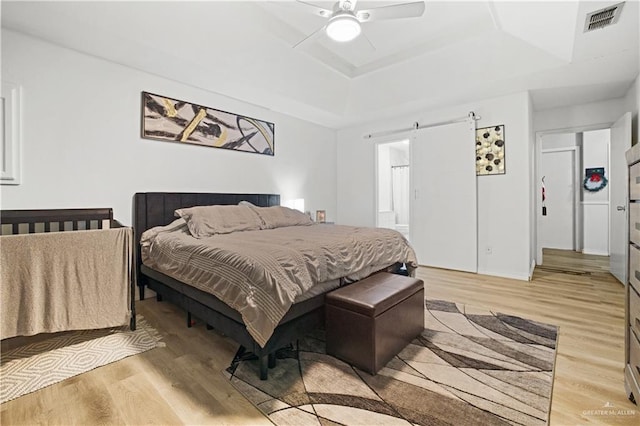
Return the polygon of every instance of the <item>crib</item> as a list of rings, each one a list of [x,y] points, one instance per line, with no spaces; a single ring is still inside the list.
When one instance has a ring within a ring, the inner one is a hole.
[[[0,211],[1,234],[0,239],[0,308],[3,313],[0,339],[73,330],[117,327],[128,324],[133,331],[136,327],[135,316],[133,246],[133,231],[113,219],[112,208],[89,208],[85,209],[8,210]]]

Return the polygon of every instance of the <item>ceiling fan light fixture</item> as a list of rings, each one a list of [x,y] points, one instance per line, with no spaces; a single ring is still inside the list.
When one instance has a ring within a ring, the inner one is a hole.
[[[340,42],[347,42],[356,38],[361,32],[361,25],[357,18],[352,13],[342,13],[334,16],[330,19],[326,27],[326,33],[332,40]]]

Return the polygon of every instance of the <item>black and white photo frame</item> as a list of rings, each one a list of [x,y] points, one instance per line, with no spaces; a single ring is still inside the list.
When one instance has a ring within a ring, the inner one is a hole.
[[[506,173],[505,162],[505,145],[504,124],[495,126],[476,129],[476,175],[494,175]]]

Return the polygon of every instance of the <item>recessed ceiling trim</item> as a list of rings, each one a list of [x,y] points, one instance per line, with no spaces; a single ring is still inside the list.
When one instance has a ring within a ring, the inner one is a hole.
[[[617,4],[601,9],[595,11],[587,14],[585,24],[584,32],[587,32],[603,28],[614,24],[618,22],[624,3],[622,2]]]

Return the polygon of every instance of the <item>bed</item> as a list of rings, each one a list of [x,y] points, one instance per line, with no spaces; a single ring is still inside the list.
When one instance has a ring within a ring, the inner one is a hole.
[[[128,323],[132,330],[136,328],[134,295],[135,289],[133,277],[133,231],[113,219],[112,208],[91,208],[87,209],[14,210],[0,211],[1,232],[0,249],[2,267],[0,288],[2,296],[1,306],[3,314],[2,329],[0,335],[2,339],[13,337],[72,330],[119,327]]]
[[[250,351],[260,359],[260,379],[267,379],[269,367],[275,365],[275,351],[316,328],[324,322],[324,296],[326,292],[350,281],[380,270],[398,271],[408,259],[411,267],[416,267],[415,255],[401,235],[393,236],[407,259],[389,260],[392,256],[388,252],[397,246],[381,240],[381,244],[387,244],[384,259],[361,266],[368,260],[357,253],[358,270],[336,278],[339,272],[328,259],[319,269],[332,271],[312,277],[314,291],[306,292],[311,288],[303,284],[295,300],[285,282],[304,282],[301,269],[290,268],[281,275],[282,293],[272,297],[279,300],[285,294],[289,303],[265,335],[255,330],[272,318],[243,309],[248,305],[252,309],[271,310],[270,299],[263,306],[252,306],[256,303],[224,303],[219,297],[226,298],[225,294],[203,287],[196,277],[201,275],[200,269],[205,262],[217,264],[220,277],[214,276],[215,280],[222,281],[226,287],[234,287],[232,280],[234,272],[218,258],[197,257],[208,251],[221,251],[227,256],[230,251],[224,251],[229,247],[239,247],[232,257],[222,257],[239,270],[248,264],[263,272],[260,258],[267,257],[264,268],[270,272],[271,261],[282,253],[317,263],[326,257],[316,256],[320,249],[316,247],[300,252],[289,247],[298,246],[311,234],[319,239],[334,240],[345,230],[333,225],[289,226],[276,229],[249,229],[244,232],[211,236],[199,240],[190,222],[188,231],[185,224],[176,225],[175,211],[183,212],[194,206],[235,206],[242,202],[259,208],[281,209],[279,196],[274,194],[167,193],[137,193],[134,197],[134,222],[139,293],[142,301],[146,286],[156,292],[158,299],[173,302],[239,343],[242,351]],[[267,283],[260,282],[251,272],[238,272],[238,284],[248,276],[249,283],[242,283],[252,295],[261,293],[257,286],[270,285],[271,274],[261,275]],[[185,264],[173,263],[161,270],[160,264],[150,260],[149,249],[160,259],[164,255],[184,259]],[[216,247],[190,246],[204,242]],[[252,255],[246,263],[241,262],[247,252]],[[355,233],[369,228],[352,228]],[[277,247],[272,241],[285,242]],[[379,230],[388,233],[396,231]],[[296,234],[304,231],[310,234]],[[373,240],[379,241],[377,234]],[[342,235],[341,240],[349,239]]]

